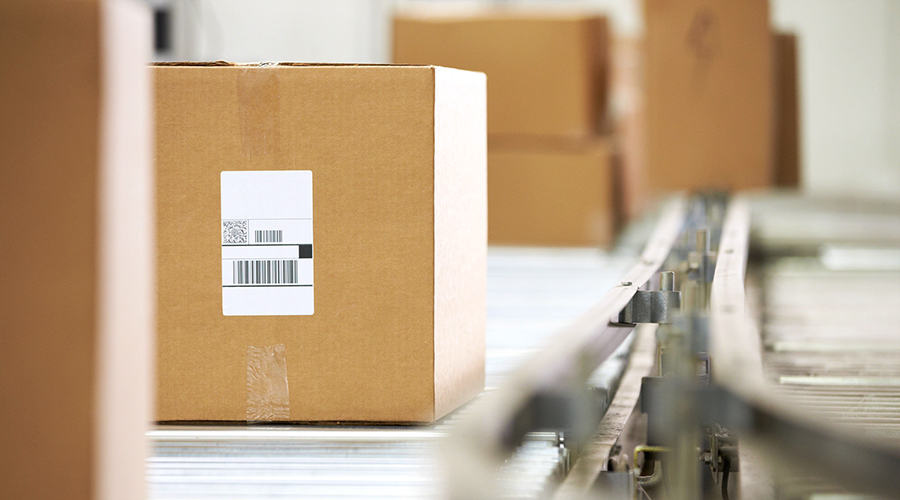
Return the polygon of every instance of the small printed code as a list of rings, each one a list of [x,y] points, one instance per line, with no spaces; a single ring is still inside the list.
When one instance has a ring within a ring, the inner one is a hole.
[[[283,240],[283,230],[255,230],[254,233],[256,243],[281,243]]]
[[[222,220],[222,230],[223,244],[244,244],[248,243],[249,227],[249,220]]]
[[[297,284],[299,281],[297,260],[240,260],[233,262],[233,284],[241,285],[244,284],[250,285],[255,284]]]

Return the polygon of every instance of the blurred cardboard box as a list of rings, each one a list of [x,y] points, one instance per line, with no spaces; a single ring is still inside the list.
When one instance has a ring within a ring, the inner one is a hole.
[[[488,75],[489,185],[489,240],[491,244],[575,246],[605,244],[612,240],[615,222],[613,162],[609,143],[596,137],[606,126],[608,27],[605,19],[596,15],[560,12],[539,12],[517,9],[438,9],[433,8],[402,11],[394,17],[393,57],[395,62],[439,64],[484,72]]]
[[[604,117],[606,100],[607,24],[604,18],[588,14],[540,13],[509,9],[484,9],[451,13],[420,8],[401,12],[395,16],[393,24],[393,61],[397,63],[432,64],[484,72],[488,77],[488,101],[489,133],[579,137],[589,136],[599,131]]]
[[[522,137],[517,140],[491,138],[488,159],[488,212],[489,240],[491,244],[507,245],[580,246],[608,245],[613,240],[616,223],[616,205],[614,183],[615,157],[609,141],[597,139],[585,141],[537,141]]]
[[[611,58],[610,117],[613,133],[618,150],[619,180],[618,188],[619,212],[624,220],[630,220],[642,214],[654,200],[648,188],[646,166],[646,119],[644,106],[643,77],[643,40],[638,38],[616,37],[612,44]]]
[[[159,385],[157,418],[162,421],[259,421],[432,422],[464,403],[483,390],[486,308],[486,84],[484,74],[423,66],[220,65],[165,65],[156,67],[159,261]]]
[[[622,215],[627,220],[639,215],[652,199],[647,186],[645,131],[646,125],[646,112],[644,108],[643,55],[643,39],[615,38],[612,44],[611,61],[610,113],[614,132],[619,147],[622,180],[621,193]],[[774,114],[774,182],[776,186],[798,188],[800,176],[800,132],[799,121],[798,48],[797,35],[775,31],[772,35],[773,44]]]
[[[151,55],[150,11],[141,3],[122,0],[101,1],[10,1],[0,3],[0,109],[0,144],[5,164],[0,171],[0,229],[5,236],[0,253],[5,266],[0,294],[0,324],[4,325],[0,350],[0,497],[14,499],[107,499],[145,497],[144,469],[147,450],[145,434],[152,418],[152,388],[154,311],[151,84],[145,62]]]
[[[774,73],[776,101],[775,112],[776,117],[775,128],[775,185],[783,187],[799,188],[800,183],[800,145],[798,67],[798,48],[796,34],[775,32],[773,38],[775,69]]]
[[[773,91],[772,38],[769,26],[769,10],[767,0],[724,1],[720,0],[645,0],[646,34],[645,104],[647,121],[647,173],[650,186],[655,192],[671,190],[726,189],[737,190],[770,186],[773,182]]]

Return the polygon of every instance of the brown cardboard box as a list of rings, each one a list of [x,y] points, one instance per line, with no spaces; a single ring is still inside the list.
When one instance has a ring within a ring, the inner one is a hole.
[[[799,104],[797,35],[786,33],[773,33],[776,99],[775,150],[775,182],[777,186],[797,188],[800,184]]]
[[[436,420],[479,393],[483,389],[486,309],[486,86],[484,74],[425,66],[283,65],[156,66],[159,268],[159,421],[261,421],[427,422]],[[242,268],[227,258],[273,260],[286,250],[294,264],[277,270],[283,281],[297,286],[232,287],[237,281],[264,284],[272,278],[255,264]],[[282,245],[271,248],[254,244],[259,236]],[[266,226],[271,219],[295,221]]]
[[[492,137],[488,157],[489,240],[491,244],[505,245],[576,246],[605,245],[611,243],[616,225],[616,203],[614,199],[614,154],[608,141],[598,139],[574,142],[558,141],[536,141],[526,138],[498,140]]]
[[[488,76],[488,103],[489,130],[490,134],[522,134],[581,137],[591,135],[598,131],[605,113],[606,84],[607,23],[605,19],[594,15],[537,13],[510,9],[482,9],[451,14],[420,9],[398,13],[393,22],[393,61],[397,63],[432,64],[485,72]]]
[[[610,115],[619,158],[619,184],[617,188],[620,214],[624,220],[631,220],[641,215],[651,205],[653,198],[647,186],[646,157],[646,115],[644,107],[643,76],[643,39],[618,37],[613,40],[611,63],[611,106]]]
[[[145,62],[151,55],[150,13],[142,3],[125,1],[27,1],[0,2],[0,110],[0,146],[5,162],[0,172],[0,230],[5,236],[0,247],[0,259],[6,263],[0,295],[0,471],[0,497],[12,499],[135,499],[145,497],[144,466],[147,451],[145,435],[151,419],[154,313],[151,85]]]
[[[773,111],[772,57],[768,2],[764,0],[645,0],[646,34],[646,93],[648,160],[647,169],[649,182],[656,191],[717,188],[743,189],[770,186],[774,180],[772,163]]]

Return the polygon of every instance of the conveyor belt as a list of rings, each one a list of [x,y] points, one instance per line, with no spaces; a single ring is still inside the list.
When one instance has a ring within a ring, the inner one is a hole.
[[[595,250],[493,249],[489,252],[486,392],[470,405],[432,426],[363,428],[295,426],[159,427],[149,434],[155,450],[147,466],[152,498],[437,498],[537,498],[547,496],[571,469],[558,498],[576,498],[592,489],[594,478],[636,478],[606,473],[609,451],[617,436],[603,434],[605,428],[621,429],[622,422],[608,423],[611,413],[627,418],[637,398],[640,375],[648,372],[654,361],[635,363],[636,352],[653,355],[653,326],[626,325],[619,312],[651,282],[666,260],[687,279],[704,281],[706,258],[716,262],[711,289],[691,282],[680,321],[657,331],[668,337],[667,359],[688,360],[669,372],[676,377],[662,408],[683,408],[668,426],[688,437],[667,450],[653,450],[676,467],[667,470],[665,484],[678,495],[693,497],[696,452],[691,435],[700,422],[713,422],[710,449],[710,464],[730,468],[716,453],[737,454],[743,498],[807,498],[816,493],[846,493],[846,488],[890,495],[900,489],[900,326],[900,210],[891,205],[829,204],[774,198],[752,208],[743,197],[729,203],[722,227],[714,197],[687,205],[683,198],[671,201],[658,219],[639,259],[632,249],[605,254]],[[708,334],[710,384],[688,391],[696,376],[692,349],[701,348]],[[713,252],[685,245],[693,234],[719,243]],[[608,413],[590,435],[609,399],[629,400]],[[560,432],[525,432],[546,429],[565,429],[565,440]],[[612,396],[621,379],[626,389]],[[566,447],[575,442],[576,456]]]
[[[746,279],[748,323],[735,322],[744,305],[733,301],[741,297],[720,284],[713,316],[716,322],[713,359],[720,366],[717,382],[732,394],[717,393],[718,415],[747,438],[741,446],[742,499],[804,499],[836,494],[843,498],[873,498],[849,493],[857,490],[897,497],[900,462],[900,212],[895,204],[833,203],[775,198],[762,200],[754,208],[754,249]],[[737,269],[727,259],[740,253],[732,235],[736,234],[743,205],[732,211],[731,228],[722,230],[730,239],[720,251],[715,279]],[[761,353],[752,362],[753,350]]]
[[[783,258],[766,265],[763,271],[764,321],[762,339],[767,349],[763,356],[764,373],[774,393],[808,416],[825,420],[886,444],[900,446],[900,271],[879,268],[878,260],[868,259],[869,270],[828,265],[824,256]],[[806,498],[810,495],[844,491],[821,477],[807,474],[782,476],[778,482],[778,498]]]
[[[159,426],[149,433],[153,451],[147,467],[150,499],[319,498],[435,498],[443,491],[438,461],[439,441],[458,419],[465,417],[465,408],[434,426],[379,428],[332,428],[295,426],[201,427]],[[496,387],[508,373],[543,344],[549,336],[581,314],[609,290],[634,263],[637,256],[627,251],[609,254],[592,249],[533,249],[491,248],[488,258],[488,319],[486,369],[486,390]],[[567,455],[556,432],[532,432],[506,465],[500,477],[515,498],[536,498],[566,469]],[[598,369],[599,384],[607,377]],[[624,364],[613,356],[609,363]]]

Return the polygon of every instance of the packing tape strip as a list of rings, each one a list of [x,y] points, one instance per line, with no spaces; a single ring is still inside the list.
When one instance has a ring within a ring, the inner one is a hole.
[[[247,421],[290,420],[289,394],[284,343],[270,346],[247,346],[247,402],[246,417]]]
[[[241,129],[242,151],[245,156],[250,157],[277,153],[279,141],[279,83],[276,67],[249,67],[244,69],[237,79],[237,87],[239,107],[239,116]]]

